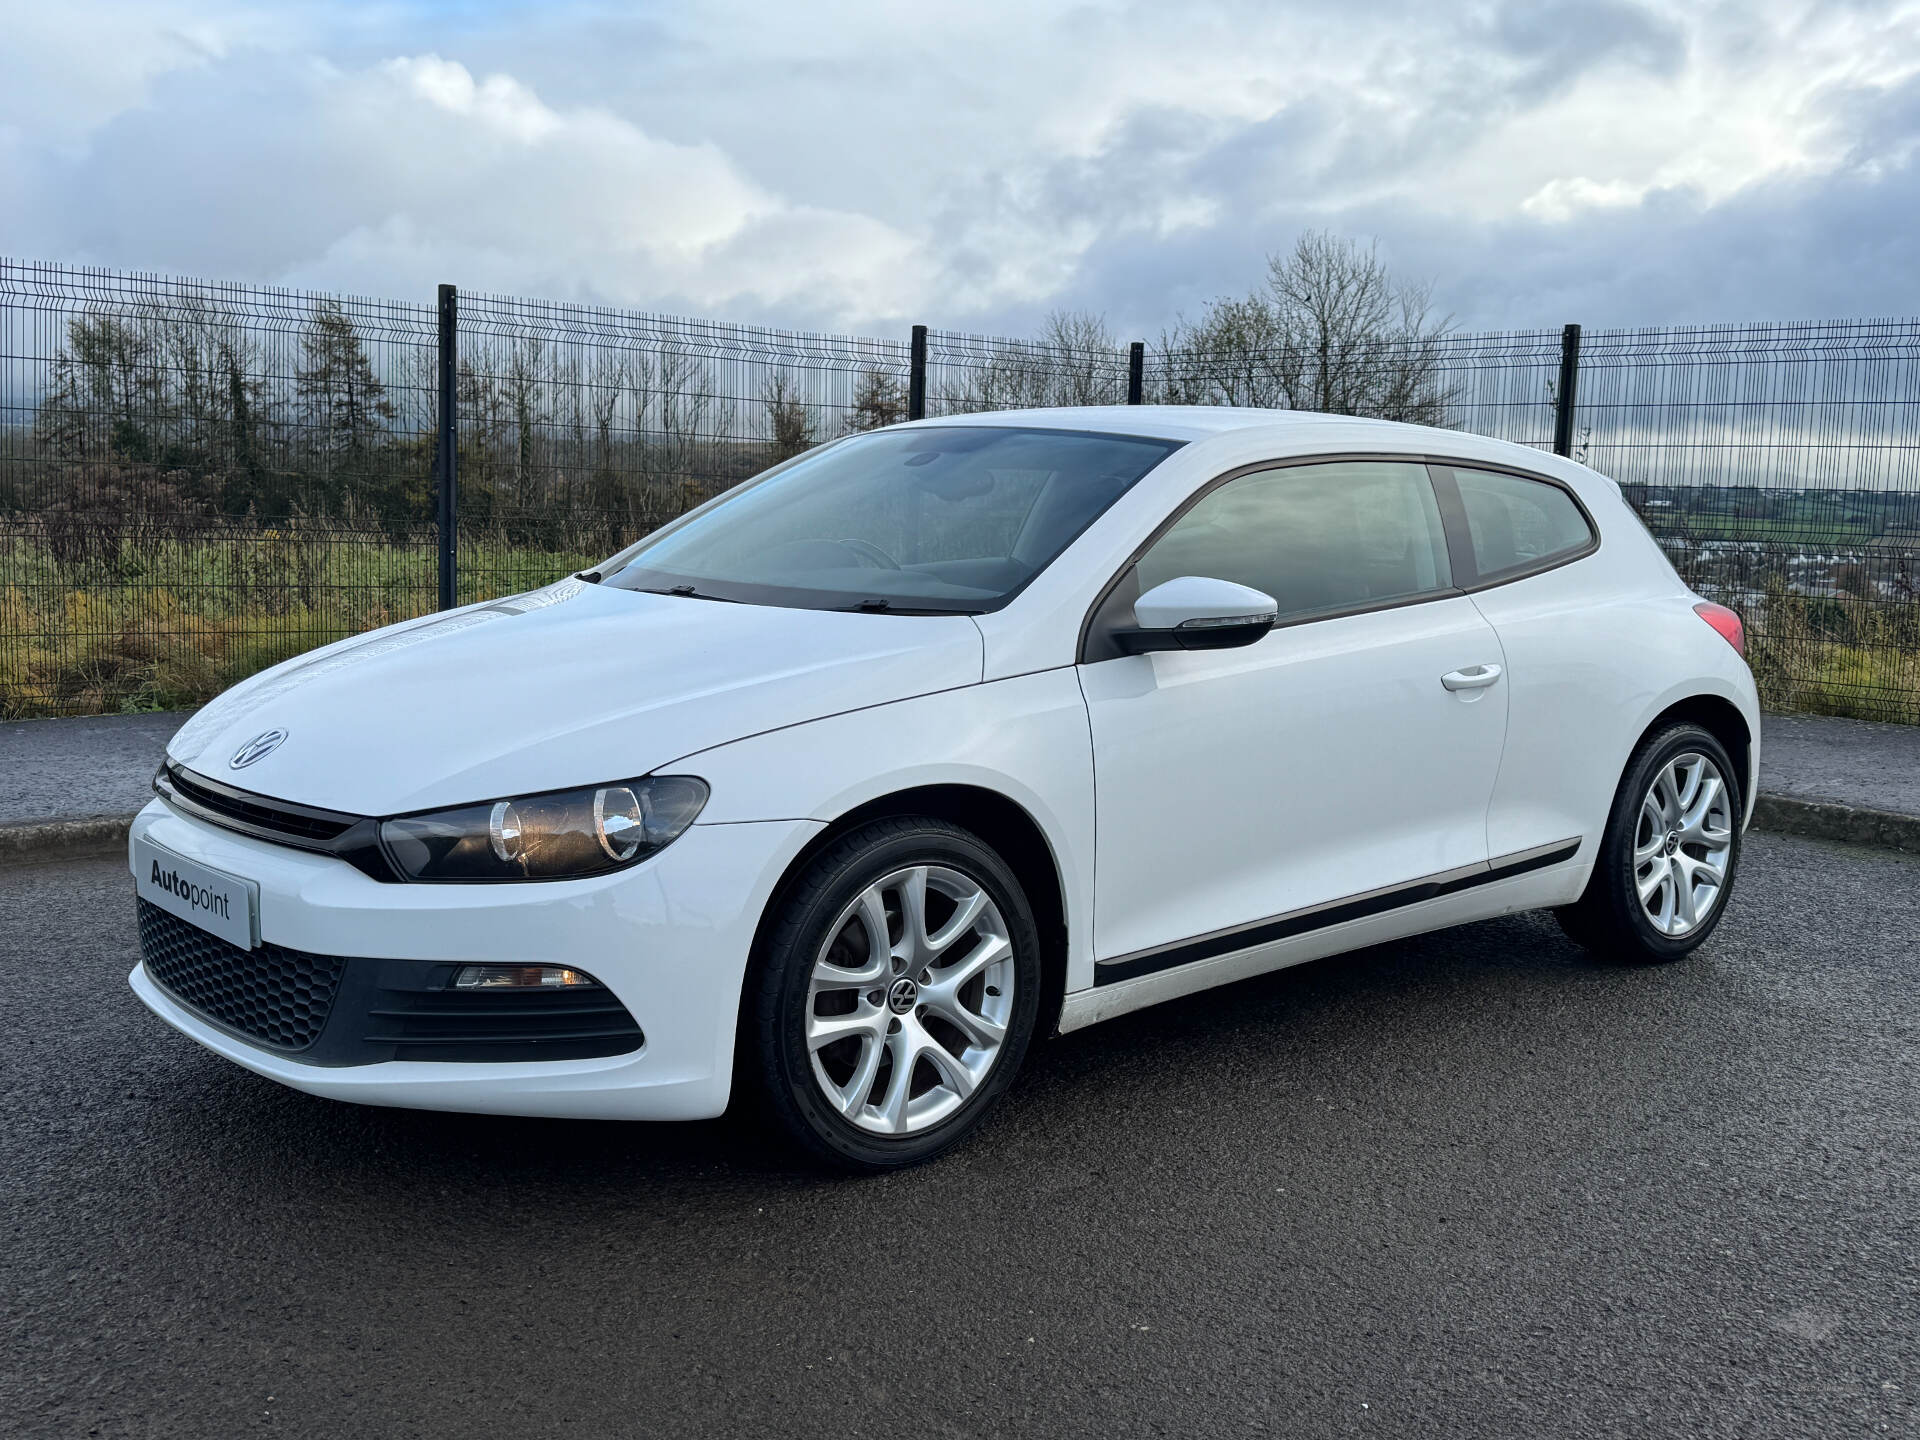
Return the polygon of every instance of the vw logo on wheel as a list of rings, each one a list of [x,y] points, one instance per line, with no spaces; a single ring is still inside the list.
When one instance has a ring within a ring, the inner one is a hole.
[[[275,728],[262,733],[252,738],[237,750],[230,760],[230,768],[237,769],[244,768],[258,761],[278,748],[288,737],[287,730]]]
[[[900,977],[893,982],[888,992],[888,1006],[895,1014],[905,1014],[914,1009],[918,999],[918,986],[910,977]]]

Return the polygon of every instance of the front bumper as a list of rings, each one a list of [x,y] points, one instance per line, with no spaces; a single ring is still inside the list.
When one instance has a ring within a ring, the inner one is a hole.
[[[662,1120],[708,1118],[722,1113],[728,1101],[740,990],[755,929],[781,873],[821,825],[808,820],[695,826],[658,856],[621,873],[584,881],[486,885],[396,885],[377,882],[340,860],[259,841],[178,815],[156,800],[137,816],[132,832],[189,859],[259,884],[261,941],[318,954],[398,961],[575,965],[597,976],[641,1025],[646,1042],[633,1052],[596,1059],[524,1061],[392,1061],[361,1065],[316,1065],[248,1042],[204,1020],[135,967],[129,981],[142,1002],[177,1029],[250,1070],[312,1094],[370,1104],[514,1115]]]

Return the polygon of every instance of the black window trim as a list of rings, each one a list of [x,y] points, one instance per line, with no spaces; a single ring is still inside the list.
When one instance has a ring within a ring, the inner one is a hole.
[[[1464,593],[1475,593],[1539,575],[1585,558],[1596,552],[1602,543],[1599,527],[1575,490],[1564,481],[1508,464],[1428,456],[1424,460],[1437,495],[1453,561],[1456,582]],[[1505,475],[1550,486],[1568,497],[1588,529],[1586,545],[1498,571],[1482,573],[1472,544],[1471,531],[1462,496],[1453,473],[1457,469]]]
[[[1219,488],[1250,474],[1309,465],[1353,463],[1401,463],[1424,467],[1441,516],[1450,569],[1449,586],[1406,597],[1284,617],[1273,628],[1279,630],[1458,597],[1530,577],[1588,557],[1600,548],[1600,530],[1577,493],[1566,482],[1512,465],[1429,454],[1381,452],[1340,452],[1252,462],[1224,472],[1197,488],[1141,542],[1099,591],[1082,621],[1075,663],[1090,664],[1127,655],[1112,640],[1112,631],[1131,620],[1107,613],[1119,596],[1129,608],[1138,595],[1121,597],[1122,590],[1146,552],[1198,503]],[[1505,474],[1554,486],[1570,497],[1588,527],[1591,539],[1586,546],[1527,566],[1480,576],[1463,503],[1451,472],[1457,468]]]
[[[1247,475],[1305,466],[1351,463],[1393,463],[1426,467],[1430,486],[1434,481],[1426,456],[1406,453],[1338,452],[1253,462],[1225,471],[1196,489],[1141,542],[1100,590],[1082,622],[1076,664],[1096,663],[1125,655],[1113,641],[1112,630],[1132,621],[1106,613],[1125,583],[1134,576],[1138,561],[1190,510],[1215,491]],[[1275,623],[1276,630],[1432,602],[1465,594],[1450,574],[1447,586],[1409,596],[1288,616]],[[1458,563],[1445,511],[1441,506],[1441,518],[1450,571]],[[1129,608],[1137,593],[1123,599]]]

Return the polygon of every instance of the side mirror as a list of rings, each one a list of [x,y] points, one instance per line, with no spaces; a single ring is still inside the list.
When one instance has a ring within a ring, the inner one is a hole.
[[[1257,642],[1275,625],[1278,607],[1275,599],[1255,589],[1215,578],[1184,576],[1167,581],[1142,594],[1134,604],[1135,628],[1121,630],[1114,636],[1121,649],[1133,654],[1169,650],[1196,650],[1236,648]]]

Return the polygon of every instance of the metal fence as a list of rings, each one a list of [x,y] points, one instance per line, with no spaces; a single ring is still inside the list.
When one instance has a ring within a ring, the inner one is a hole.
[[[480,294],[458,295],[453,366],[442,374],[442,307],[0,260],[0,718],[187,706],[286,656],[384,623],[544,583],[605,555],[727,486],[823,439],[906,417],[909,344],[765,329]],[[449,450],[456,460],[457,525],[444,523],[440,477]],[[444,444],[442,382],[454,394],[454,445]]]
[[[458,325],[460,598],[465,601],[526,589],[599,559],[722,490],[824,439],[905,419],[909,346],[898,342],[730,325],[604,308],[461,294]]]
[[[1770,705],[1920,723],[1920,323],[1898,320],[1592,331],[1581,340],[1572,452],[1617,480],[1691,585],[1739,609],[1748,619],[1753,665]]]
[[[11,717],[190,704],[291,653],[431,608],[435,598],[431,470],[435,320],[431,306],[0,261],[0,714]]]
[[[402,303],[0,260],[0,717],[190,705],[269,663],[317,644],[435,608],[529,588],[593,561],[759,469],[830,437],[911,417],[1020,407],[1151,402],[1315,406],[1425,421],[1570,453],[1616,478],[1691,584],[1743,611],[1762,688],[1772,705],[1920,723],[1920,321],[1448,335],[1334,358],[1279,349],[1230,355],[1134,344],[1055,344],[924,329],[903,341],[802,333],[481,294]]]
[[[1145,398],[1204,403],[1280,405],[1361,399],[1354,410],[1465,430],[1569,455],[1614,478],[1690,585],[1740,610],[1747,621],[1752,664],[1768,706],[1920,724],[1920,320],[1865,321],[1591,330],[1581,328],[1442,336],[1409,344],[1388,341],[1330,361],[1285,350],[1225,356],[1171,350],[1150,357]]]

